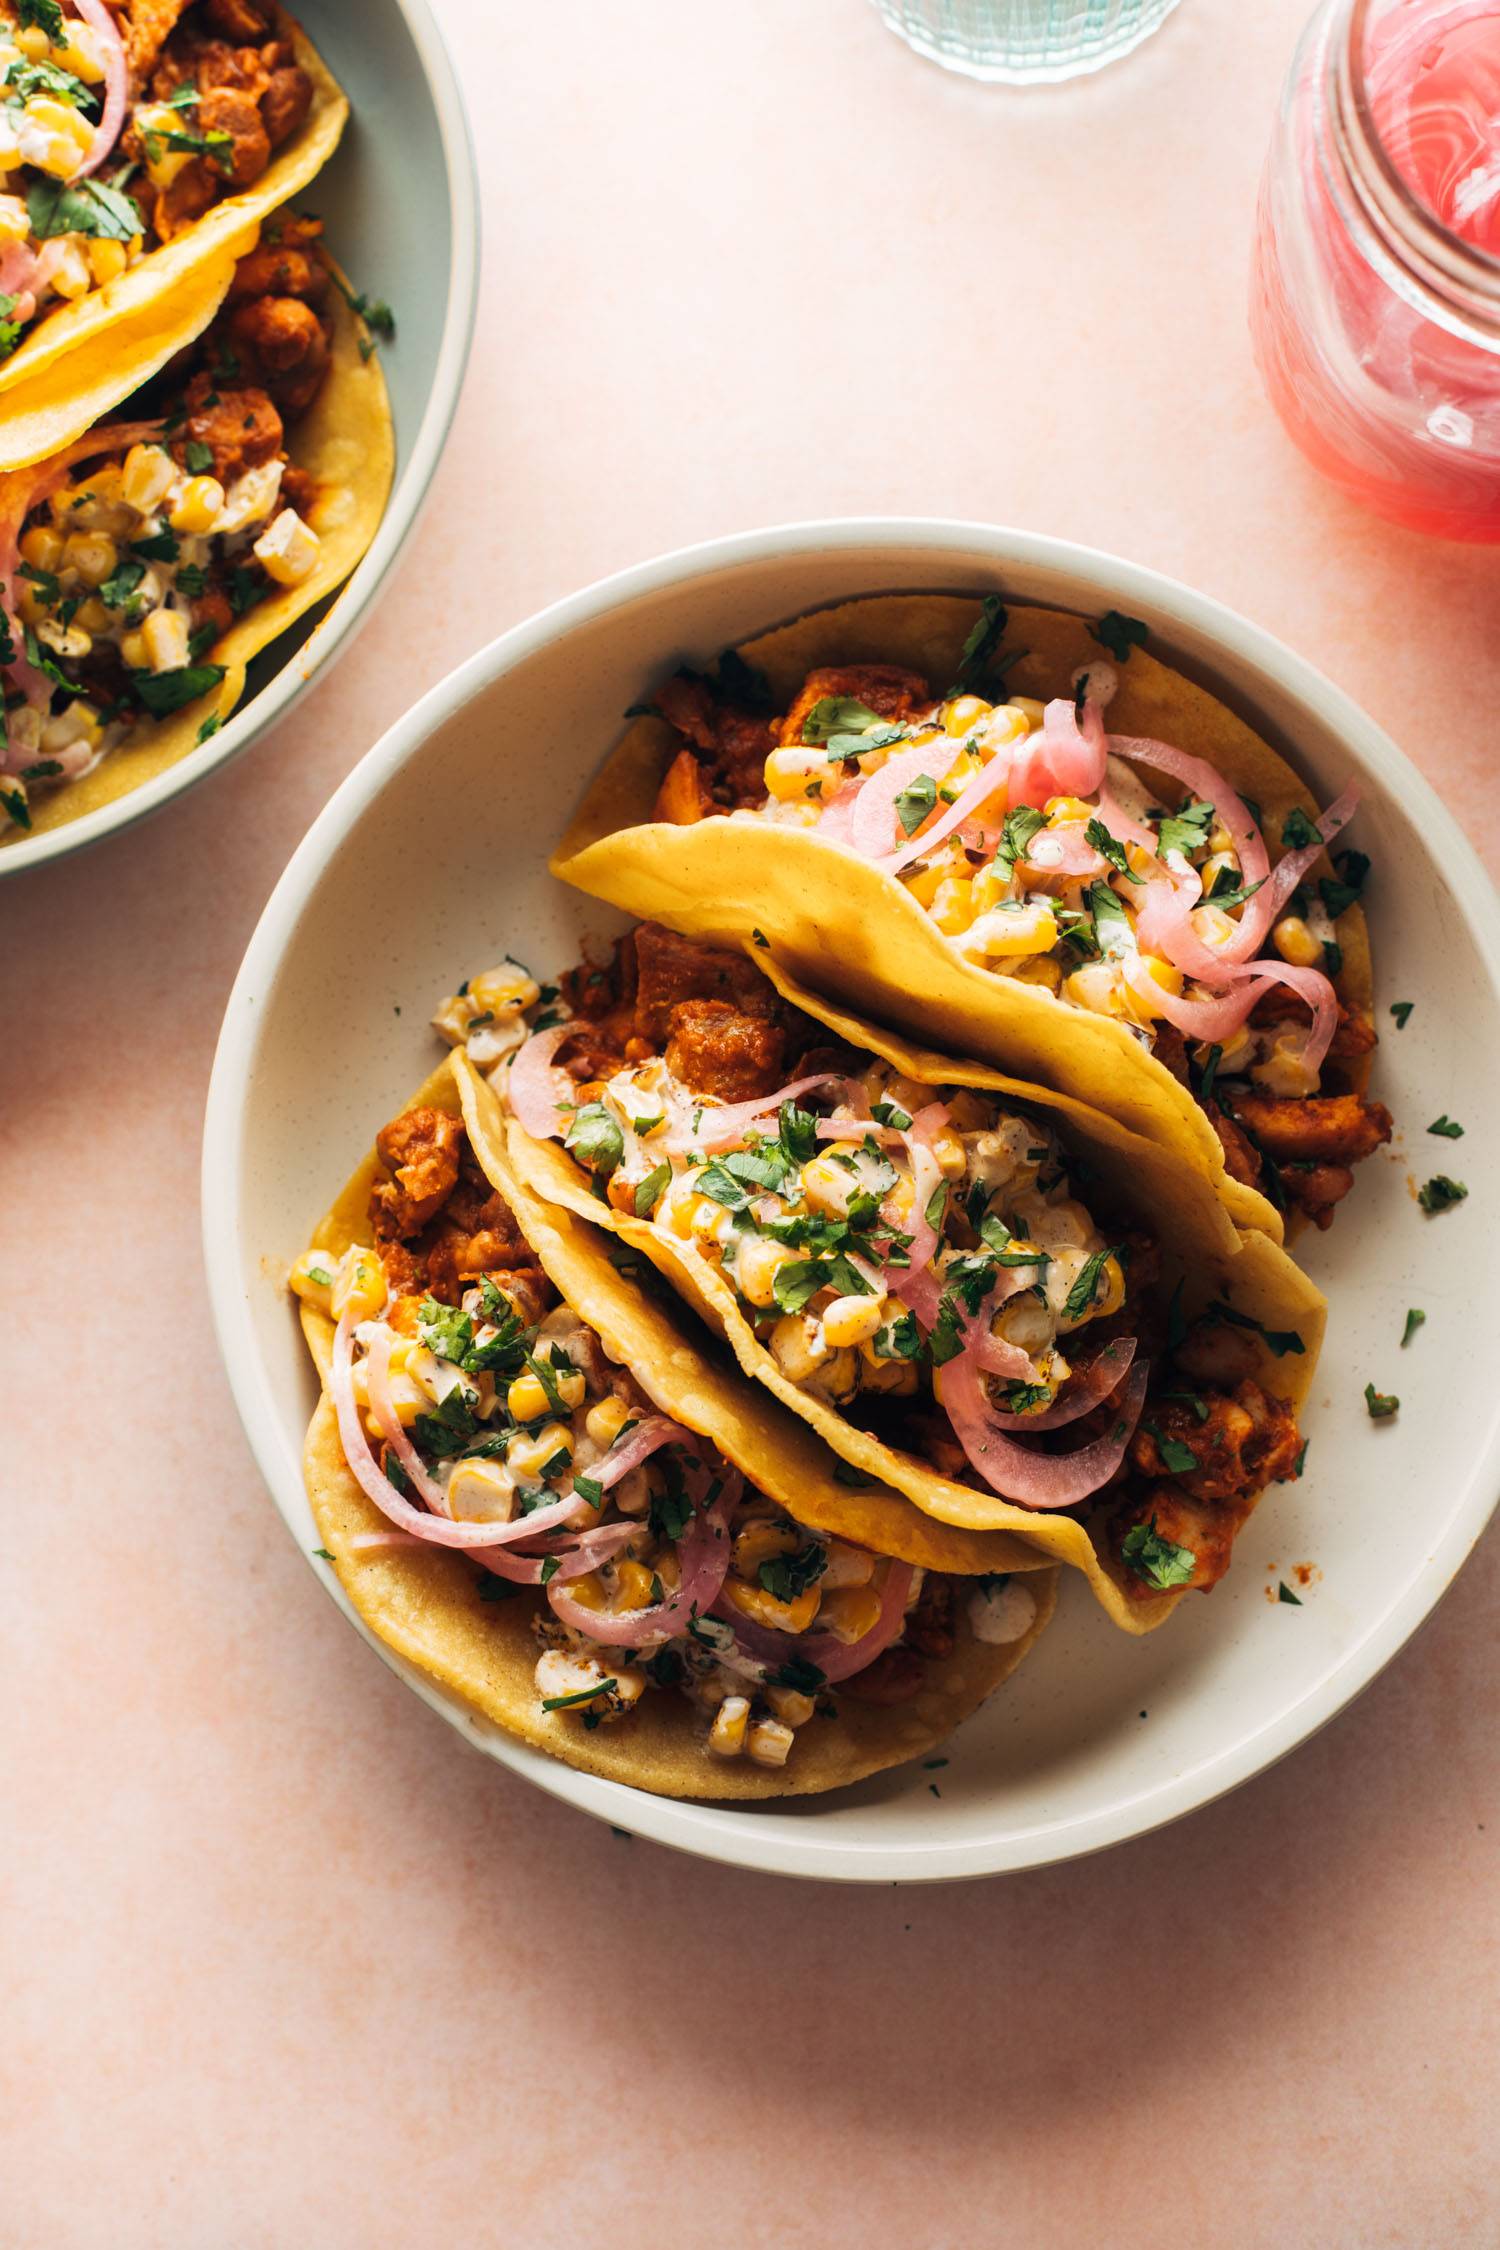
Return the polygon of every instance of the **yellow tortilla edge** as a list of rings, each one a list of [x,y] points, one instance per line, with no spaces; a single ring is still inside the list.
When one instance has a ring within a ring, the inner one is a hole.
[[[314,403],[288,434],[288,456],[318,479],[321,489],[310,520],[321,541],[317,565],[302,584],[276,590],[233,625],[203,660],[225,666],[225,678],[208,694],[159,722],[145,724],[77,780],[33,797],[30,829],[9,828],[0,839],[0,848],[23,846],[29,838],[61,828],[143,787],[198,747],[203,726],[215,720],[222,726],[241,700],[249,663],[306,611],[350,576],[375,536],[388,502],[395,466],[394,424],[378,352],[362,353],[363,332],[358,318],[336,289],[332,310],[334,332],[329,373]],[[323,623],[296,659],[311,669]]]
[[[627,912],[706,938],[739,942],[759,928],[808,985],[848,1002],[871,1022],[886,1021],[1108,1109],[1125,1124],[1206,1169],[1236,1223],[1284,1239],[1284,1217],[1262,1194],[1229,1178],[1214,1129],[1189,1093],[1118,1020],[1063,1006],[1045,990],[980,968],[966,959],[899,881],[805,829],[720,815],[683,827],[650,818],[660,779],[681,741],[664,721],[649,715],[635,720],[590,785],[549,865],[555,875]],[[1209,762],[1261,805],[1272,846],[1293,807],[1315,817],[1317,802],[1286,760],[1217,697],[1138,647],[1124,663],[1108,658],[1085,619],[1065,611],[1010,605],[1005,647],[1024,652],[1006,674],[1008,691],[1044,699],[1068,693],[1077,667],[1110,662],[1120,682],[1107,720],[1112,731],[1162,739]],[[778,708],[784,708],[816,665],[878,661],[909,666],[940,688],[954,677],[965,638],[979,615],[977,599],[943,595],[889,595],[832,605],[743,644],[739,654],[767,675]],[[1336,989],[1351,1008],[1370,1008],[1372,975],[1367,925],[1357,904],[1338,921],[1343,963]],[[1366,1063],[1349,1074],[1359,1091],[1369,1077]]]
[[[350,110],[347,99],[299,24],[278,8],[279,27],[314,84],[309,116],[252,187],[221,200],[181,234],[137,260],[112,282],[45,316],[0,367],[0,472],[27,466],[61,451],[134,391],[209,324],[227,292],[237,260],[253,246],[263,221],[309,184],[337,148]]]
[[[826,1792],[919,1756],[937,1745],[1009,1677],[1039,1639],[1055,1610],[1059,1572],[1028,1567],[1025,1583],[1036,1605],[1032,1624],[1017,1641],[997,1646],[978,1641],[962,1615],[953,1656],[930,1664],[927,1685],[908,1705],[883,1707],[840,1696],[836,1719],[818,1715],[801,1728],[786,1768],[765,1769],[744,1758],[720,1763],[705,1749],[692,1707],[672,1690],[651,1690],[624,1720],[588,1731],[577,1714],[541,1712],[533,1675],[537,1651],[530,1627],[540,1598],[525,1588],[500,1601],[481,1602],[476,1567],[461,1556],[435,1549],[361,1550],[356,1539],[386,1523],[346,1466],[328,1386],[334,1328],[328,1317],[302,1303],[300,1320],[323,1387],[303,1451],[305,1482],[319,1534],[354,1610],[384,1645],[507,1733],[579,1770],[663,1796],[747,1801]],[[582,1283],[588,1307],[558,1282],[564,1297],[592,1327],[591,1307],[601,1304],[612,1324],[621,1317],[615,1284],[629,1296],[629,1286],[609,1265],[604,1241],[563,1214],[546,1211],[508,1168],[500,1193],[517,1192],[517,1220],[551,1273],[552,1260]],[[652,1308],[631,1332],[648,1351],[668,1330],[678,1337],[665,1376],[656,1362],[635,1361],[634,1373],[663,1409],[699,1428],[693,1414],[720,1413],[731,1381],[704,1362],[699,1376],[686,1363],[699,1357],[665,1313]],[[313,1235],[312,1246],[339,1255],[351,1242],[368,1239],[367,1202],[377,1164],[372,1150],[356,1170]],[[445,1061],[409,1101],[460,1112],[467,1106],[452,1061]],[[749,1472],[775,1497],[771,1482],[757,1469]],[[799,1430],[794,1454],[809,1457]]]
[[[1076,1098],[1023,1084],[982,1064],[955,1061],[872,1026],[807,989],[773,954],[751,942],[745,950],[786,999],[847,1043],[882,1057],[898,1071],[924,1084],[968,1086],[1045,1110],[1069,1149],[1083,1148],[1088,1164],[1127,1208],[1138,1209],[1184,1281],[1184,1305],[1188,1318],[1219,1294],[1263,1327],[1298,1334],[1304,1349],[1277,1358],[1257,1339],[1261,1385],[1300,1412],[1310,1390],[1326,1323],[1326,1301],[1280,1246],[1260,1231],[1235,1229],[1206,1174]],[[648,1258],[730,1348],[743,1371],[809,1424],[832,1450],[869,1476],[892,1486],[940,1520],[978,1530],[1007,1530],[1050,1558],[1081,1572],[1113,1623],[1130,1633],[1144,1634],[1164,1623],[1187,1589],[1141,1594],[1089,1524],[1070,1514],[1031,1511],[949,1478],[847,1422],[836,1407],[803,1391],[786,1377],[742,1313],[730,1285],[696,1246],[597,1200],[587,1175],[558,1144],[534,1139],[507,1116],[505,1159],[535,1193],[610,1231]],[[494,1153],[483,1135],[473,1145],[487,1172]]]

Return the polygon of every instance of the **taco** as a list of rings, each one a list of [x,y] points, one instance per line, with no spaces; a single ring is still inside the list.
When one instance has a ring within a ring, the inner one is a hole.
[[[106,423],[47,461],[0,478],[0,658],[8,707],[0,758],[0,813],[9,817],[7,839],[63,824],[141,785],[214,733],[242,696],[250,659],[348,576],[373,538],[389,493],[395,449],[385,382],[320,246],[317,220],[278,216],[237,271],[223,313],[130,407],[127,418]]]
[[[828,1790],[933,1748],[1018,1665],[1053,1612],[1057,1572],[1005,1568],[1015,1542],[934,1526],[898,1494],[840,1484],[838,1463],[801,1424],[686,1334],[682,1315],[611,1263],[606,1237],[540,1202],[493,1152],[494,1177],[481,1174],[469,1146],[490,1089],[445,1064],[386,1128],[291,1274],[324,1389],[306,1444],[306,1481],[322,1540],[353,1606],[387,1645],[511,1733],[577,1767],[665,1795],[754,1798]]]
[[[1203,1170],[1068,1097],[915,1047],[812,995],[763,950],[721,951],[646,924],[544,993],[515,968],[490,972],[444,1003],[434,1022],[466,1051],[458,1073],[486,1072],[509,1117],[503,1148],[482,1110],[473,1124],[475,1153],[493,1178],[513,1168],[539,1196],[609,1229],[652,1262],[729,1345],[740,1365],[848,1462],[953,1526],[1012,1533],[1082,1572],[1115,1623],[1141,1633],[1160,1623],[1186,1590],[1212,1588],[1265,1484],[1301,1473],[1299,1416],[1325,1324],[1323,1298],[1267,1235],[1237,1232]]]
[[[1390,1113],[1364,1097],[1374,1036],[1368,939],[1358,900],[1369,862],[1340,842],[1358,798],[1351,789],[1322,815],[1289,764],[1214,696],[1143,649],[1144,626],[1113,613],[1095,625],[1060,612],[946,597],[885,596],[816,613],[727,655],[711,678],[685,671],[664,683],[596,780],[552,862],[555,873],[616,905],[696,934],[742,938],[758,927],[804,980],[873,1016],[1096,1105],[1210,1173],[1237,1221],[1281,1236],[1285,1211],[1326,1227],[1360,1160],[1390,1137]]]
[[[299,27],[271,0],[77,0],[72,11],[57,0],[4,0],[0,26],[0,169],[6,174],[0,201],[0,468],[11,469],[55,454],[142,384],[209,323],[263,220],[304,187],[333,153],[347,116],[347,102]]]

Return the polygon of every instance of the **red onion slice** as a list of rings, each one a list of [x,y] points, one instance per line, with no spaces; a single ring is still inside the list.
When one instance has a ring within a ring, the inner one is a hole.
[[[1060,697],[1045,704],[1042,728],[1014,748],[1008,801],[1013,808],[1023,805],[1041,808],[1054,796],[1094,797],[1105,778],[1107,747],[1099,705],[1086,701],[1081,725],[1073,701]]]
[[[824,1073],[805,1077],[785,1085],[766,1097],[721,1107],[702,1105],[699,1128],[695,1135],[688,1126],[683,1146],[692,1146],[713,1153],[730,1147],[743,1137],[745,1130],[753,1123],[780,1109],[781,1105],[815,1089],[828,1086],[843,1087],[849,1082],[840,1074]],[[660,1145],[671,1151],[676,1149],[677,1136],[671,1127],[660,1138]]]
[[[884,766],[862,782],[847,835],[851,848],[862,857],[878,859],[896,848],[897,799],[920,778],[931,779],[935,790],[958,756],[958,744],[945,736],[914,747],[889,758]],[[902,827],[902,841],[911,832]]]
[[[1039,831],[1028,848],[1028,864],[1041,872],[1077,880],[1091,880],[1110,875],[1110,863],[1087,839],[1085,823],[1073,822]]]
[[[1212,804],[1219,820],[1230,833],[1246,884],[1264,879],[1270,869],[1263,838],[1244,801],[1211,764],[1152,739],[1111,735],[1107,739],[1108,753],[1136,763],[1144,763],[1183,782],[1199,800]]]
[[[72,177],[79,180],[93,173],[112,151],[123,125],[128,99],[128,67],[122,36],[114,15],[102,0],[72,0],[78,15],[92,27],[101,41],[106,90],[101,118],[88,151]]]
[[[1068,1455],[1053,1455],[1029,1450],[1008,1433],[1014,1418],[1000,1416],[986,1398],[976,1356],[966,1353],[949,1362],[942,1370],[942,1404],[971,1464],[997,1495],[1025,1508],[1054,1511],[1075,1505],[1102,1487],[1119,1466],[1144,1404],[1149,1368],[1141,1364],[1130,1373],[1113,1430]]]
[[[1126,1337],[1112,1340],[1087,1367],[1072,1374],[1061,1395],[1049,1408],[1033,1413],[1012,1413],[999,1408],[992,1408],[1001,1424],[1021,1433],[1037,1433],[1059,1429],[1082,1417],[1119,1388],[1134,1359],[1138,1339]],[[982,1345],[977,1355],[984,1365]]]
[[[1207,1001],[1195,1001],[1170,993],[1154,979],[1138,956],[1125,957],[1125,976],[1132,989],[1190,1039],[1216,1044],[1227,1040],[1247,1021],[1265,986],[1283,984],[1299,994],[1312,1010],[1312,1025],[1301,1057],[1308,1072],[1315,1075],[1326,1055],[1337,1025],[1338,1001],[1331,982],[1319,971],[1278,963],[1227,964],[1222,976],[1239,988]]]
[[[744,1486],[741,1472],[721,1463],[722,1488],[711,1506],[699,1510],[678,1548],[679,1584],[664,1600],[647,1608],[610,1614],[585,1608],[561,1589],[560,1575],[546,1589],[549,1603],[559,1621],[597,1644],[640,1648],[683,1636],[694,1619],[707,1613],[721,1589],[730,1558],[729,1521]],[[710,1471],[699,1455],[694,1480],[705,1490]]]
[[[585,1575],[619,1551],[637,1533],[639,1526],[629,1521],[581,1532],[571,1547],[553,1550],[550,1554],[523,1555],[498,1549],[484,1552],[472,1558],[496,1575],[514,1583],[540,1585],[549,1559],[557,1565],[545,1582],[559,1585]]]
[[[560,1075],[552,1059],[560,1045],[583,1028],[577,1020],[572,1019],[530,1036],[512,1058],[506,1083],[506,1099],[510,1110],[525,1131],[536,1139],[558,1138],[563,1129],[558,1081]]]
[[[855,1642],[844,1643],[831,1633],[790,1634],[753,1624],[721,1598],[714,1603],[713,1614],[729,1625],[739,1646],[771,1671],[794,1659],[814,1665],[830,1684],[844,1680],[864,1669],[897,1638],[904,1624],[913,1571],[911,1564],[893,1560],[888,1567],[878,1618],[871,1631]]]

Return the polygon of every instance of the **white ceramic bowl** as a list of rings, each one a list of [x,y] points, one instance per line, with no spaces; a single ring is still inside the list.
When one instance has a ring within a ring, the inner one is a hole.
[[[1485,1523],[1500,1483],[1500,1400],[1488,1322],[1473,1312],[1500,1254],[1494,1186],[1500,1111],[1500,903],[1455,823],[1391,742],[1316,670],[1242,619],[1171,581],[1096,552],[1027,534],[946,521],[859,521],[792,526],[733,537],[639,566],[555,606],[483,650],[397,723],[341,786],[289,864],[249,948],[227,1010],[208,1105],[203,1172],[206,1252],[217,1326],[237,1405],[275,1501],[305,1554],[318,1544],[298,1465],[315,1387],[280,1274],[374,1132],[440,1055],[427,1015],[464,974],[510,950],[543,971],[614,918],[546,876],[544,858],[586,777],[620,729],[622,711],[667,668],[830,600],[889,589],[988,590],[1096,614],[1113,605],[1150,622],[1154,645],[1211,683],[1287,745],[1324,802],[1357,774],[1367,791],[1354,839],[1375,861],[1370,890],[1382,1032],[1377,1083],[1408,1143],[1369,1162],[1333,1233],[1306,1243],[1307,1262],[1332,1299],[1330,1332],[1308,1416],[1310,1451],[1303,1481],[1272,1490],[1241,1540],[1230,1579],[1144,1642],[1117,1633],[1075,1582],[1033,1660],[952,1742],[937,1800],[922,1769],[900,1771],[827,1799],[743,1810],[657,1800],[578,1773],[508,1740],[404,1665],[410,1685],[473,1741],[556,1796],[656,1840],[746,1866],[849,1880],[938,1880],[1033,1866],[1118,1842],[1209,1801],[1296,1745],[1363,1688],[1431,1610]],[[1441,1218],[1417,1210],[1408,1172],[1465,1176],[1470,1200]],[[1362,1400],[1367,1380],[1403,1398],[1398,1419],[1373,1425]],[[1274,1598],[1299,1563],[1317,1568],[1298,1608]],[[1424,1137],[1440,1110],[1465,1123],[1462,1143]],[[1428,1316],[1411,1348],[1399,1349],[1407,1307]],[[1416,1001],[1407,1029],[1392,1029],[1390,1000]],[[309,1565],[352,1617],[325,1565]]]
[[[393,305],[397,336],[381,353],[396,429],[396,474],[388,506],[373,543],[346,584],[254,660],[244,700],[220,732],[154,779],[88,815],[0,850],[0,879],[20,874],[110,836],[164,805],[237,757],[298,701],[315,675],[350,645],[413,526],[427,493],[456,406],[473,332],[479,269],[479,185],[467,120],[452,64],[425,0],[294,0],[295,12],[349,97],[352,112],[338,151],[296,203],[323,216],[329,246],[357,287]]]

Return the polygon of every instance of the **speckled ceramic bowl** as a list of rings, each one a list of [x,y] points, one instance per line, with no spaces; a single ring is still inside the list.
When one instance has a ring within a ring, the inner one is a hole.
[[[545,856],[581,786],[619,730],[622,710],[661,672],[819,604],[874,590],[990,590],[1096,614],[1113,605],[1150,622],[1154,646],[1219,690],[1288,750],[1325,803],[1355,775],[1366,791],[1355,839],[1375,863],[1369,894],[1382,1042],[1375,1085],[1401,1127],[1395,1147],[1370,1161],[1332,1233],[1303,1239],[1304,1256],[1332,1302],[1328,1340],[1307,1414],[1308,1466],[1301,1483],[1273,1488],[1240,1540],[1231,1577],[1144,1642],[1114,1631],[1080,1585],[1066,1584],[1057,1622],[1020,1675],[954,1737],[936,1798],[923,1771],[901,1770],[832,1797],[743,1810],[658,1800],[573,1771],[508,1739],[380,1648],[418,1694],[472,1741],[543,1788],[617,1825],[707,1856],[792,1874],[869,1881],[950,1879],[1036,1865],[1117,1842],[1191,1810],[1259,1771],[1340,1710],[1403,1644],[1460,1568],[1500,1489],[1500,1403],[1489,1324],[1471,1310],[1500,1249],[1495,1183],[1500,1120],[1500,902],[1454,822],[1394,745],[1313,667],[1226,609],[1150,572],[1059,541],[963,523],[858,520],[757,531],[651,562],[568,599],[495,642],[422,700],[363,760],[316,821],[269,902],[231,996],[213,1078],[205,1139],[205,1243],[218,1332],[241,1416],[278,1507],[334,1603],[349,1609],[323,1563],[298,1461],[316,1390],[282,1276],[359,1151],[440,1054],[426,1018],[464,972],[511,949],[538,968],[575,957],[580,932],[609,929],[610,915],[547,876]],[[1468,1179],[1470,1199],[1441,1218],[1421,1214],[1411,1180],[1442,1169]],[[1403,1401],[1394,1421],[1371,1423],[1362,1394],[1369,1380]],[[1427,1140],[1424,1127],[1444,1110],[1466,1125],[1462,1142]],[[1405,1310],[1415,1304],[1428,1320],[1403,1352]],[[1388,1015],[1395,999],[1416,1002],[1404,1031]]]
[[[155,778],[93,812],[0,850],[0,879],[15,876],[114,834],[207,778],[245,750],[293,706],[316,674],[350,645],[410,531],[429,487],[457,402],[473,331],[479,263],[479,187],[466,116],[452,65],[426,0],[297,0],[296,13],[349,97],[352,112],[338,151],[298,203],[324,217],[329,246],[358,287],[390,303],[397,317],[397,338],[380,353],[395,419],[396,479],[376,538],[347,583],[254,660],[244,700],[219,733]]]

